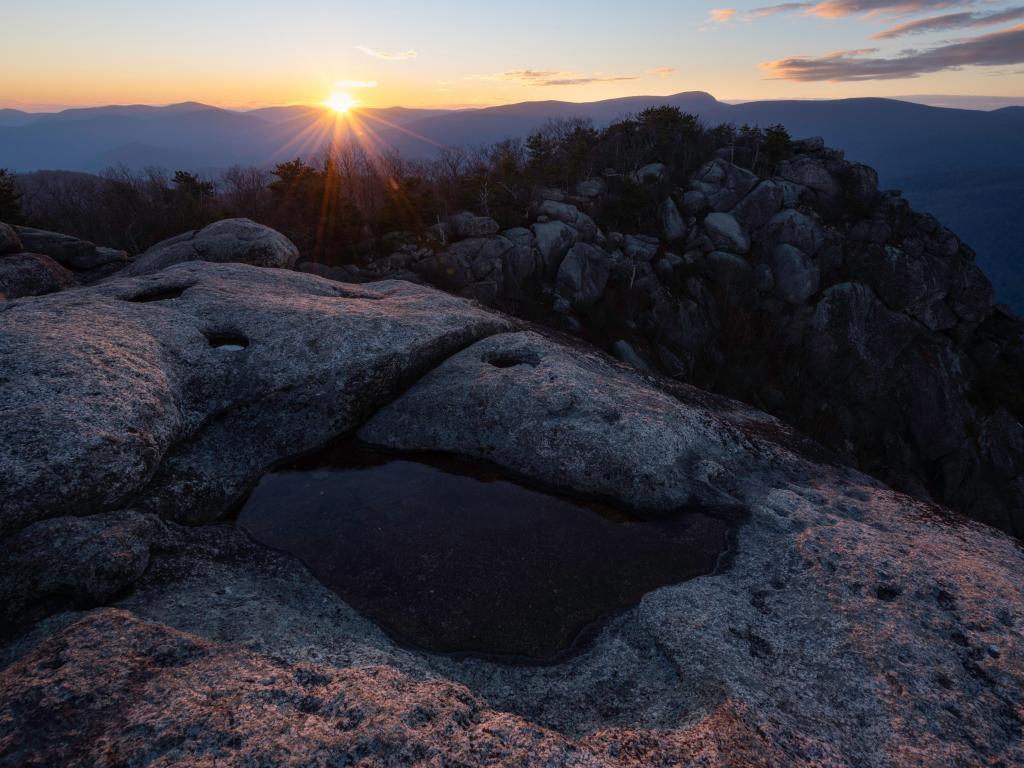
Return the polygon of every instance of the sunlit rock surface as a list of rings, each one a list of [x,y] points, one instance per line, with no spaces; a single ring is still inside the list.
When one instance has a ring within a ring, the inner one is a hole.
[[[353,288],[295,272],[189,263],[152,276],[0,305],[0,472],[4,551],[20,540],[19,557],[31,564],[35,522],[73,515],[90,521],[78,534],[99,544],[66,549],[59,584],[67,603],[42,604],[0,645],[0,765],[521,765],[538,766],[787,765],[941,766],[1024,763],[1024,555],[1018,543],[999,532],[896,492],[843,465],[775,419],[726,399],[633,371],[590,349],[513,328],[507,320],[437,291],[395,282]],[[367,440],[481,456],[543,484],[604,495],[629,508],[688,498],[729,500],[750,510],[729,568],[649,593],[565,661],[541,666],[452,658],[397,645],[293,559],[258,545],[232,524],[185,526],[215,519],[274,462],[360,430]],[[74,566],[75,553],[142,553],[145,567],[116,569],[117,594],[80,588],[95,571]],[[163,522],[125,525],[129,508],[160,513]],[[0,579],[26,578],[14,564]]]

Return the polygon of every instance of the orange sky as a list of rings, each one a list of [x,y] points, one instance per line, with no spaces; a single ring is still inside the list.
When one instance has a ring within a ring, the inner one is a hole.
[[[33,110],[112,103],[169,103],[191,99],[233,108],[323,101],[339,83],[364,105],[465,106],[548,99],[588,101],[632,94],[666,94],[686,90],[706,90],[723,99],[814,98],[921,93],[1024,96],[1024,47],[1008,37],[1001,50],[983,36],[1024,30],[1024,22],[991,22],[972,11],[977,4],[950,0],[900,0],[899,10],[864,13],[850,8],[885,5],[884,0],[829,0],[782,14],[755,2],[735,5],[637,0],[625,15],[620,3],[567,0],[559,5],[522,0],[512,9],[459,0],[439,0],[430,4],[383,0],[374,4],[307,0],[286,5],[257,0],[211,3],[186,0],[160,6],[111,0],[84,3],[67,0],[39,0],[5,11],[5,44],[0,49],[0,105]],[[957,27],[877,39],[896,25],[934,20],[952,13],[970,16]],[[980,66],[942,67],[944,61],[998,61]],[[1013,11],[1013,5],[987,1],[984,12]],[[822,73],[855,79],[821,80]],[[906,58],[910,47],[927,55]],[[885,79],[870,76],[881,68]]]

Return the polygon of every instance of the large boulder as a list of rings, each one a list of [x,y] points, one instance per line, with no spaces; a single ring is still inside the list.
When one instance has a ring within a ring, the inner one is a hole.
[[[642,184],[655,184],[662,181],[665,177],[667,172],[666,166],[662,163],[648,163],[632,173],[631,177],[633,181]]]
[[[338,284],[308,274],[193,261],[145,278],[112,279],[100,285],[15,303],[0,316],[0,534],[46,518],[117,507],[132,498],[140,509],[194,522],[219,516],[273,462],[346,433],[411,378],[470,341],[507,326],[507,322],[444,293],[403,282],[386,281],[363,287]]]
[[[550,276],[556,275],[559,266],[566,253],[578,239],[578,232],[572,227],[561,221],[556,220],[532,224],[532,229],[535,240],[536,247],[541,257],[546,274]]]
[[[766,225],[762,243],[763,247],[771,249],[780,244],[791,245],[812,256],[818,253],[825,243],[825,233],[820,223],[810,216],[796,209],[785,209],[772,217]]]
[[[190,261],[204,261],[218,263],[241,263],[261,267],[292,268],[299,259],[299,251],[289,240],[277,231],[244,218],[221,220],[196,232],[185,233],[154,245],[141,255],[125,270],[125,274],[135,276],[153,273],[175,264]]]
[[[567,203],[550,200],[544,200],[537,206],[537,216],[547,216],[550,220],[560,221],[572,227],[578,234],[578,239],[587,242],[594,240],[598,233],[598,229],[592,218],[580,211],[574,206]]]
[[[815,308],[807,338],[807,364],[809,372],[820,382],[843,392],[843,398],[855,402],[865,402],[877,396],[886,386],[898,358],[919,332],[919,327],[904,315],[889,310],[870,288],[863,284],[847,282],[835,285],[824,291]]]
[[[934,305],[943,301],[951,287],[951,271],[942,260],[923,254],[914,258],[897,246],[869,244],[863,247],[850,249],[846,261],[854,278],[870,286],[891,309],[903,311],[915,316],[922,316]]]
[[[781,178],[811,190],[816,194],[819,204],[829,209],[839,204],[842,199],[843,193],[841,185],[830,172],[823,162],[816,158],[804,156],[799,157],[780,163],[776,173]]]
[[[14,228],[8,224],[0,221],[0,255],[11,253],[15,253],[22,252],[24,249],[19,237]]]
[[[876,202],[879,196],[879,177],[877,171],[869,166],[858,163],[851,163],[845,173],[842,182],[848,199],[854,201],[863,207],[868,208]]]
[[[504,292],[504,275],[506,262],[518,256],[519,252],[511,241],[504,237],[495,235],[487,237],[471,237],[454,243],[436,256],[437,271],[434,282],[443,287],[490,304]]]
[[[150,547],[158,529],[159,522],[155,517],[128,511],[91,515],[87,517],[59,517],[33,523],[5,541],[0,556],[0,620],[9,626],[23,619],[23,614],[37,604],[44,603],[58,607],[102,604],[123,592],[141,577],[149,563]]]
[[[607,191],[607,183],[604,178],[594,177],[579,182],[576,187],[576,194],[580,197],[587,199],[591,199],[598,198]]]
[[[713,211],[723,212],[731,210],[758,185],[758,177],[749,171],[741,168],[723,159],[715,159],[706,164],[698,171],[690,185],[692,190],[702,192]]]
[[[611,256],[599,247],[585,243],[577,243],[570,250],[559,267],[555,285],[558,294],[568,300],[573,307],[582,309],[592,306],[603,294],[611,272]]]
[[[626,257],[633,260],[646,263],[651,262],[660,251],[660,243],[657,238],[644,235],[635,235],[631,234],[625,236],[622,241],[622,250]]]
[[[780,244],[774,248],[768,256],[767,263],[771,268],[774,288],[781,299],[793,304],[802,304],[819,290],[820,274],[817,266],[802,250],[787,244]]]
[[[45,254],[67,268],[78,271],[86,271],[106,267],[118,269],[124,266],[129,259],[124,251],[103,247],[97,247],[94,243],[71,236],[24,226],[16,226],[15,229],[25,251],[34,253]]]
[[[26,296],[32,296],[55,292],[72,285],[74,281],[73,274],[48,256],[34,253],[17,253],[0,256],[0,298],[13,299]]]
[[[719,295],[724,303],[731,305],[742,304],[746,302],[754,285],[754,270],[746,259],[733,253],[724,251],[714,251],[706,255],[705,261],[711,282],[717,287]]]
[[[704,221],[704,225],[708,235],[715,247],[728,252],[742,255],[749,252],[751,245],[751,241],[749,236],[737,219],[729,214],[716,212],[708,214]]]
[[[531,280],[543,273],[544,265],[540,254],[535,245],[535,239],[532,231],[524,226],[503,231],[502,236],[512,243],[512,248],[503,254],[503,281],[506,296],[523,296]]]
[[[740,441],[665,394],[648,388],[630,374],[616,370],[594,352],[568,350],[534,333],[504,334],[476,343],[435,369],[395,402],[376,414],[358,433],[363,440],[393,448],[448,451],[489,459],[519,474],[588,494],[628,499],[631,506],[668,513],[688,503],[722,504],[737,500],[729,492],[732,477],[758,472],[762,461]]]
[[[784,199],[784,193],[782,187],[774,181],[768,180],[762,182],[736,205],[730,212],[749,232],[760,228],[766,223],[781,209]]]
[[[688,233],[688,229],[684,220],[674,200],[670,197],[666,197],[659,208],[659,217],[661,225],[662,234],[666,241],[671,242],[676,240],[680,240],[686,237]]]
[[[457,238],[484,237],[498,233],[500,228],[497,222],[490,218],[475,215],[469,212],[462,212],[449,217],[449,223],[452,233]]]

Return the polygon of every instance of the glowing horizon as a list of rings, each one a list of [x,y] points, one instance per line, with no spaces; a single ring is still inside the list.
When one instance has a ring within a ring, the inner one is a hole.
[[[103,0],[85,6],[66,0],[42,0],[4,12],[9,38],[0,52],[0,106],[35,111],[114,104],[168,104],[193,101],[236,110],[290,104],[322,105],[337,90],[362,107],[463,108],[542,100],[586,102],[632,95],[658,96],[700,89],[722,100],[805,99],[922,94],[1024,98],[1024,10],[1001,0],[973,3],[968,0],[873,0],[870,14],[852,0],[772,5],[763,1],[727,3],[639,0],[625,17],[617,3],[573,0],[558,5],[524,0],[512,11],[456,0],[440,0],[429,7],[396,0],[371,8],[356,3],[303,0],[287,8],[259,0],[240,6],[183,0],[171,9]],[[45,47],[34,30],[47,30]]]

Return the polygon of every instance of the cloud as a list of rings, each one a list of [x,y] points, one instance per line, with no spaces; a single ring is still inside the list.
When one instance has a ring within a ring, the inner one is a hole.
[[[972,1],[958,0],[822,0],[808,7],[806,14],[827,18],[840,18],[857,14],[880,15],[903,15],[971,5]]]
[[[394,61],[400,61],[413,59],[417,58],[418,54],[415,50],[411,50],[396,52],[382,52],[366,46],[356,46],[356,49],[370,56],[377,58]]]
[[[808,2],[789,2],[780,4],[758,8],[754,9],[747,14],[746,18],[751,19],[756,19],[781,14],[805,10],[810,8],[815,4]]]
[[[1005,10],[987,13],[958,13],[916,20],[897,25],[873,35],[874,39],[889,39],[905,35],[961,28],[976,27],[999,24],[1024,18],[1024,6]]]
[[[367,89],[376,88],[378,85],[377,81],[340,81],[334,83],[334,88],[347,89]]]
[[[637,75],[619,75],[607,76],[598,74],[590,75],[585,75],[571,71],[556,71],[516,70],[497,74],[484,76],[482,79],[510,82],[525,86],[563,86],[586,85],[595,83],[625,81],[638,79]]]
[[[647,74],[656,75],[663,79],[668,77],[678,71],[673,67],[664,66],[652,69],[647,71]]]
[[[854,15],[881,15],[898,16],[973,5],[979,0],[818,0],[814,2],[789,2],[752,9],[744,18],[750,20],[786,13],[801,12],[805,14],[825,18],[841,18]]]
[[[765,63],[761,66],[775,78],[802,82],[825,81],[858,81],[913,78],[923,74],[971,66],[1004,66],[1024,63],[1024,23],[1005,30],[962,40],[927,50],[909,50],[896,57],[884,58],[871,56],[876,50],[841,51],[817,58],[794,57]]]
[[[732,19],[736,14],[737,12],[735,8],[722,8],[718,9],[712,9],[709,13],[709,21],[720,24],[725,23]]]

